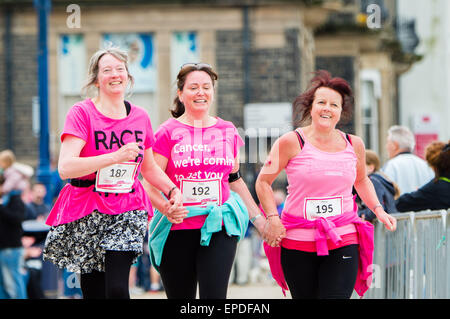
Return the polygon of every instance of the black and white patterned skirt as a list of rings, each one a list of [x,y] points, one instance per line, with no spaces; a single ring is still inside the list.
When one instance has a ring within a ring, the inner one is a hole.
[[[47,236],[43,253],[43,258],[52,262],[60,268],[66,268],[68,271],[78,273],[89,273],[93,271],[105,271],[105,254],[106,250],[120,251],[133,251],[137,253],[133,263],[136,262],[138,256],[143,253],[143,244],[147,229],[148,217],[146,210],[135,210],[116,215],[103,214],[96,211],[78,220],[57,226],[51,227]]]

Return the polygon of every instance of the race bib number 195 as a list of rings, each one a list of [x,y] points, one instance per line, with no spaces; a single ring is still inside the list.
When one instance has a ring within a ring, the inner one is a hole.
[[[304,211],[308,220],[314,220],[321,217],[325,218],[342,214],[343,210],[343,196],[331,196],[329,197],[306,197],[304,205]]]

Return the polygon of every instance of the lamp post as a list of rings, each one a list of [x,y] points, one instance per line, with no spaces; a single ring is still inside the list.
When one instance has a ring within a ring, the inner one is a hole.
[[[48,46],[47,42],[48,16],[51,6],[51,0],[34,0],[34,5],[37,12],[38,20],[38,89],[40,109],[40,116],[39,153],[39,159],[37,171],[37,180],[44,184],[48,190],[50,191],[51,183],[50,156],[49,147],[49,118],[48,87]],[[45,200],[46,204],[51,204],[51,199],[50,192],[48,191]]]
[[[37,171],[37,180],[45,185],[48,191],[44,200],[47,204],[51,205],[52,200],[50,192],[51,186],[50,154],[49,149],[49,125],[48,80],[48,46],[47,44],[48,18],[51,6],[51,0],[34,0],[34,5],[37,13],[38,21],[38,76],[38,86],[40,122],[39,147],[39,161]],[[49,260],[42,263],[42,289],[55,298],[57,297],[58,277],[57,269]]]

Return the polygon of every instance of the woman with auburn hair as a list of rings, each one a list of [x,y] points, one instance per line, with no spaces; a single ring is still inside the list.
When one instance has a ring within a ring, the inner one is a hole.
[[[293,298],[350,298],[354,288],[361,296],[368,289],[369,267],[372,262],[373,246],[373,226],[359,218],[352,190],[354,186],[360,197],[390,231],[396,230],[396,220],[385,212],[366,173],[364,144],[360,137],[346,134],[335,127],[342,120],[350,118],[353,101],[353,93],[348,83],[340,78],[333,78],[328,71],[318,71],[311,81],[309,89],[295,99],[293,105],[296,115],[300,116],[299,126],[295,130],[280,137],[274,144],[256,182],[256,192],[264,210],[267,214],[272,229],[279,229],[279,233],[272,236],[265,248],[270,264],[273,276],[284,290],[289,289]],[[271,185],[282,169],[286,170],[288,182],[288,195],[280,218],[278,215]],[[278,237],[283,237],[279,246]]]
[[[425,156],[427,163],[431,166],[435,173],[435,178],[421,187],[416,191],[404,194],[399,197],[396,202],[397,210],[401,212],[418,211],[430,209],[431,210],[446,209],[450,208],[450,141],[448,141],[446,145],[444,142],[436,141],[427,146]]]

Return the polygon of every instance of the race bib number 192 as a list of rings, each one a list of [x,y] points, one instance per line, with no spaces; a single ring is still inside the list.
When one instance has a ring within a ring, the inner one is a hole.
[[[190,206],[201,206],[206,205],[209,203],[214,203],[221,204],[221,179],[202,179],[196,180],[182,179],[180,182],[180,189],[182,193],[183,197],[183,204]]]

